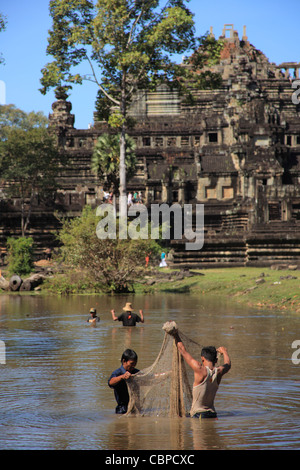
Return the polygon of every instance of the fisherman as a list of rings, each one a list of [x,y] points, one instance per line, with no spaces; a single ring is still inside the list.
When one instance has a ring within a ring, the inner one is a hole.
[[[136,352],[131,349],[126,349],[123,353],[121,359],[121,366],[113,372],[108,380],[109,387],[114,389],[114,393],[117,404],[115,411],[118,414],[124,414],[127,412],[129,400],[129,395],[127,386],[126,382],[132,375],[140,371],[135,367],[137,363],[138,359]]]
[[[116,317],[115,310],[111,310],[112,318],[115,321],[121,321],[123,322],[123,326],[135,326],[137,325],[135,324],[139,322],[144,323],[143,309],[142,311],[140,308],[139,312],[140,316],[134,313],[133,312],[133,308],[131,303],[126,303],[125,307],[123,307],[123,309],[124,313]]]
[[[88,317],[87,322],[91,323],[95,323],[100,321],[100,317],[98,317],[96,313],[97,313],[95,308],[91,308],[90,311],[90,317]]]
[[[175,322],[168,322],[169,328],[164,327],[165,331],[173,336],[174,336],[177,348],[186,362],[194,372],[193,397],[190,413],[190,417],[201,418],[217,418],[217,414],[214,405],[214,401],[219,385],[224,374],[225,374],[231,369],[231,360],[225,347],[220,347],[217,349],[213,346],[203,347],[201,353],[201,357],[202,363],[195,359],[191,355],[186,349],[179,335],[177,327]],[[224,360],[224,364],[220,366],[216,366],[218,352],[223,355]]]

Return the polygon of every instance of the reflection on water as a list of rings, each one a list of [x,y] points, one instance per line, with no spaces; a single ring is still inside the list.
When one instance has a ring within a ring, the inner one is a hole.
[[[294,314],[248,309],[224,300],[199,296],[170,294],[121,297],[97,296],[49,297],[25,295],[0,295],[0,340],[6,343],[6,364],[0,364],[1,379],[0,410],[0,449],[91,449],[140,450],[255,449],[299,449],[300,435],[300,366],[292,363],[292,342],[299,337],[300,317]],[[163,340],[162,324],[170,320],[175,320],[183,332],[201,344],[227,347],[232,359],[232,370],[223,379],[216,400],[218,420],[210,420],[127,417],[114,415],[115,404],[112,390],[106,384],[111,372],[119,366],[122,352],[128,347],[133,348],[139,356],[138,367],[141,369],[150,365],[156,358]],[[121,323],[112,321],[110,311],[113,307],[119,313],[127,300],[131,301],[137,310],[143,308],[146,322],[133,328],[123,327]],[[101,320],[96,326],[86,323],[90,307],[96,307]]]

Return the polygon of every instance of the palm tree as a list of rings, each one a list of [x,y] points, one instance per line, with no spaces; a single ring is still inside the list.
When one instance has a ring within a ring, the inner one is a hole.
[[[91,162],[91,171],[102,181],[115,193],[119,187],[120,174],[119,170],[120,166],[120,135],[102,134],[98,139],[94,147]],[[126,134],[126,155],[125,159],[127,179],[128,179],[134,175],[136,168],[135,143],[133,139]]]

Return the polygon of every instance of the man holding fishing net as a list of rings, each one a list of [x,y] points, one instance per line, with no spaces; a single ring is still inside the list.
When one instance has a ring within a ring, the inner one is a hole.
[[[162,327],[166,332],[174,337],[177,348],[185,361],[194,372],[194,380],[192,394],[192,405],[190,411],[190,416],[198,418],[216,418],[217,416],[214,405],[214,400],[223,375],[229,371],[231,367],[231,360],[225,347],[220,347],[217,349],[213,346],[203,347],[201,351],[201,362],[195,359],[186,349],[181,339],[175,322],[168,322]],[[218,360],[217,353],[223,354],[223,365],[215,367]]]
[[[128,407],[126,414],[138,414],[142,416],[160,416],[179,417],[188,416],[202,418],[213,418],[217,417],[214,405],[214,401],[221,379],[231,368],[231,362],[226,348],[204,347],[187,337],[177,326],[175,322],[167,322],[162,326],[165,333],[160,351],[155,361],[148,367],[130,376],[126,381],[129,397]],[[223,363],[217,367],[217,352],[223,356]],[[194,358],[199,357],[199,361]]]

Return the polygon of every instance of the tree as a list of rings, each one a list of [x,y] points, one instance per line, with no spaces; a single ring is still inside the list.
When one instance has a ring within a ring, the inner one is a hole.
[[[216,72],[212,72],[209,68],[219,63],[221,52],[224,46],[224,41],[220,39],[217,40],[207,32],[206,34],[196,39],[197,45],[195,51],[190,57],[186,59],[180,73],[177,78],[177,87],[184,96],[186,103],[192,105],[195,101],[194,91],[208,89],[216,89],[221,87],[223,82],[221,73]]]
[[[51,0],[50,5],[50,12],[53,22],[48,41],[47,53],[55,58],[42,69],[41,92],[45,94],[51,87],[64,86],[71,87],[77,83],[82,83],[84,78],[92,80],[116,109],[109,122],[120,130],[120,220],[124,223],[126,219],[127,206],[126,189],[125,139],[128,107],[135,92],[139,89],[154,88],[161,81],[170,82],[175,75],[179,73],[179,68],[172,60],[172,54],[181,54],[194,46],[194,28],[193,15],[186,6],[188,0],[99,0],[94,2],[86,0]],[[78,73],[75,67],[85,60],[89,64],[91,73],[88,77]]]
[[[54,139],[49,133],[47,129],[41,128],[32,128],[28,130],[24,130],[19,128],[14,128],[7,134],[7,138],[0,143],[0,167],[1,177],[5,183],[4,190],[8,197],[16,197],[20,198],[21,204],[21,226],[22,236],[25,236],[28,226],[34,201],[38,198],[45,201],[49,197],[53,198],[53,193],[57,187],[56,177],[62,164],[64,163],[64,156],[58,152]]]
[[[61,247],[61,252],[62,260],[68,265],[82,271],[83,276],[91,278],[92,282],[99,284],[104,291],[118,293],[131,291],[134,277],[141,273],[145,264],[145,254],[151,252],[154,259],[160,253],[161,247],[157,241],[150,239],[123,240],[116,237],[116,239],[99,239],[96,234],[96,227],[101,217],[96,217],[95,212],[91,207],[87,206],[83,209],[81,216],[70,220],[63,221],[62,228],[58,235]]]
[[[105,180],[109,188],[113,188],[114,193],[118,189],[119,177],[119,171],[120,167],[119,163],[120,159],[120,135],[112,134],[104,134],[99,137],[94,147],[91,162],[91,169],[102,181]],[[134,174],[136,166],[135,145],[133,139],[126,135],[125,137],[126,145],[126,158],[125,162],[126,164],[127,178],[130,178]]]
[[[10,131],[14,129],[22,129],[27,131],[34,128],[43,128],[45,129],[48,125],[48,118],[41,112],[35,112],[33,111],[28,113],[18,108],[12,104],[7,105],[0,105],[0,141],[6,140]]]

